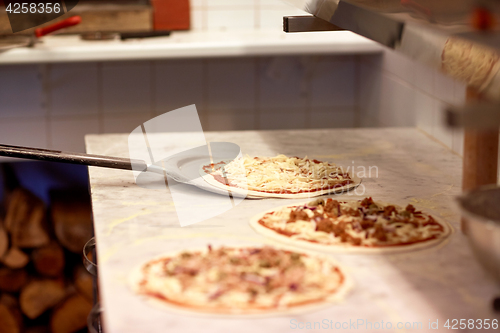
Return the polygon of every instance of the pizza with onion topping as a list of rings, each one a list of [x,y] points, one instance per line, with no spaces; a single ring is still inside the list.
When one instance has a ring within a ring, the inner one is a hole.
[[[207,250],[185,251],[175,255],[168,255],[154,259],[141,266],[134,280],[134,289],[138,293],[172,307],[197,312],[220,314],[263,314],[303,308],[336,300],[346,291],[347,285],[345,276],[337,264],[328,257],[302,252],[291,251],[267,246],[259,247],[221,247],[214,250],[210,245]]]
[[[432,216],[416,209],[413,205],[408,205],[404,208],[394,205],[376,202],[370,197],[362,200],[352,201],[344,201],[332,199],[320,199],[304,204],[287,206],[271,210],[255,217],[250,222],[252,227],[258,232],[279,241],[316,250],[346,252],[374,253],[381,252],[391,252],[409,250],[435,245],[445,239],[451,232],[451,227],[445,221],[439,221]]]
[[[358,186],[361,180],[353,175],[332,163],[324,162],[314,159],[294,157],[288,157],[284,155],[278,155],[274,157],[241,157],[229,162],[223,161],[209,165],[202,166],[200,172],[204,179],[211,185],[231,191],[236,194],[245,193],[253,197],[307,198],[325,194],[343,192]]]

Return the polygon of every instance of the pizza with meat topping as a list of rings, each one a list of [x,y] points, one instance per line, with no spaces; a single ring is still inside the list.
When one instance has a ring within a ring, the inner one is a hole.
[[[278,155],[274,157],[241,157],[229,162],[223,161],[209,165],[202,166],[200,172],[204,179],[213,186],[231,191],[232,193],[246,195],[253,197],[307,198],[332,193],[337,193],[347,191],[359,185],[361,180],[332,163],[324,162],[314,159],[294,157],[288,157],[284,155]]]
[[[133,288],[138,293],[172,308],[210,314],[266,314],[278,312],[285,312],[292,309],[304,309],[338,300],[349,287],[344,273],[331,258],[310,253],[293,251],[266,246],[260,247],[222,247],[214,249],[209,245],[207,249],[194,251],[186,251],[173,255],[166,255],[150,261],[140,267],[133,279]]]
[[[416,209],[413,205],[408,205],[404,208],[394,205],[376,202],[371,197],[356,201],[341,201],[330,198],[326,199],[320,199],[304,204],[287,206],[271,210],[255,217],[250,222],[251,226],[259,233],[285,243],[317,250],[336,252],[371,253],[386,252],[396,252],[421,248],[437,244],[445,239],[451,232],[451,226],[447,223]]]

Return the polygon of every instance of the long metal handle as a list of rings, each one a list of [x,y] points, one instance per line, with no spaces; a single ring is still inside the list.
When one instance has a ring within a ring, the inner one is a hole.
[[[66,152],[36,148],[5,145],[0,145],[0,156],[46,161],[92,166],[103,167],[108,168],[130,170],[147,170],[147,165],[145,161],[115,157],[78,153]]]

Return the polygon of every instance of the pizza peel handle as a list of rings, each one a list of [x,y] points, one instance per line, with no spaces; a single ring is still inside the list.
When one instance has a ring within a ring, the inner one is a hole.
[[[46,161],[92,166],[129,170],[146,170],[163,174],[163,170],[157,170],[154,168],[149,168],[145,161],[133,159],[88,154],[80,153],[66,152],[36,148],[6,145],[0,144],[0,156]]]
[[[165,167],[162,163],[148,164],[142,160],[81,153],[67,152],[37,148],[7,145],[0,144],[0,156],[55,162],[101,167],[108,168],[139,171],[142,172],[146,171],[164,175],[166,173],[173,177],[176,181],[187,183],[200,176],[198,172],[199,165],[196,167],[195,172],[183,173],[175,167],[179,160],[191,158],[200,154],[206,158],[210,162],[207,145],[202,146],[172,155],[165,160]],[[232,159],[238,156],[240,152],[239,148],[236,144],[224,142],[212,143],[212,155],[214,159],[223,157]],[[201,154],[204,150],[207,154]]]

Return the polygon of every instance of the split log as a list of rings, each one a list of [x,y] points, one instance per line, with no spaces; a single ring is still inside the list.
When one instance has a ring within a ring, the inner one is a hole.
[[[0,268],[0,291],[9,292],[17,292],[23,288],[27,284],[28,280],[28,276],[27,272],[23,269],[18,269],[14,270],[4,267]]]
[[[9,249],[9,250],[4,256],[1,260],[6,266],[13,269],[17,269],[25,267],[28,263],[29,262],[29,258],[27,254],[19,249],[14,247],[13,247]]]
[[[61,275],[64,269],[65,260],[64,256],[64,252],[62,248],[56,243],[51,243],[49,245],[35,249],[32,253],[32,260],[35,268],[37,272],[44,276],[52,277],[56,277]]]
[[[74,272],[74,278],[73,276],[75,286],[78,292],[85,297],[89,301],[93,302],[93,278],[91,274],[87,272],[85,268],[79,265]]]
[[[63,303],[54,310],[51,317],[50,324],[52,333],[72,333],[84,328],[87,326],[87,318],[92,308],[92,304],[82,296],[78,294],[75,294],[66,299]]]
[[[24,330],[24,333],[51,333],[48,327],[46,326],[31,326],[33,327],[29,327]]]
[[[13,191],[22,186],[15,171],[11,163],[0,163],[0,168],[2,175],[3,181],[4,203],[5,206],[8,206],[9,198]],[[2,0],[0,0],[0,8],[2,3]]]
[[[79,193],[64,191],[51,191],[51,215],[56,236],[61,244],[70,251],[78,254],[82,253],[83,247],[88,240],[92,237],[92,229],[91,208],[90,201],[86,193]]]
[[[0,332],[23,332],[23,318],[21,312],[19,308],[19,304],[18,300],[14,296],[7,294],[2,294],[0,297]]]
[[[36,318],[50,308],[54,307],[57,304],[65,297],[65,289],[60,283],[48,280],[31,281],[27,286],[23,288],[20,294],[20,304],[22,312],[29,318],[32,319]]]
[[[11,294],[10,294],[5,293],[0,295],[0,304],[3,304],[10,308],[19,308],[19,303],[18,299]]]
[[[16,317],[9,308],[5,305],[4,304],[0,304],[0,332],[5,333],[19,333],[21,332],[21,328],[20,324],[17,320]]]
[[[6,328],[11,327],[12,331],[12,322],[13,319],[15,330],[14,328],[13,332],[15,332],[17,328],[19,331],[23,331],[23,317],[19,307],[19,303],[16,297],[8,294],[2,294],[0,297],[0,307],[4,306],[4,310],[0,310],[4,315],[0,315],[0,332],[7,332],[11,332]],[[2,322],[5,325],[2,327]],[[3,322],[4,320],[7,322]],[[10,322],[10,324],[6,323]]]
[[[0,258],[2,258],[4,256],[8,249],[9,244],[8,237],[7,233],[2,224],[0,220]]]
[[[49,236],[44,227],[45,219],[45,207],[43,202],[37,197],[27,190],[22,188],[18,188],[12,192],[10,196],[5,219],[5,226],[11,237],[11,242],[13,246],[24,248],[30,248],[42,246],[49,243]]]

